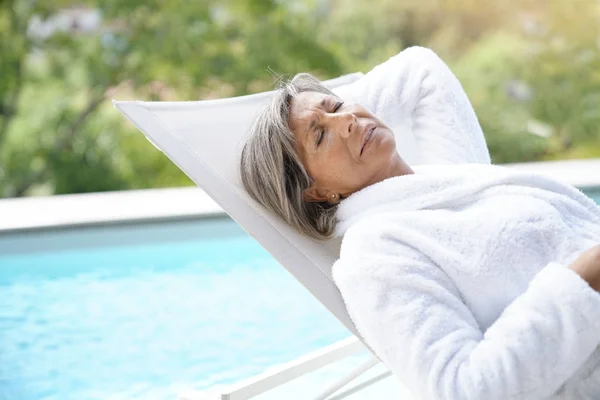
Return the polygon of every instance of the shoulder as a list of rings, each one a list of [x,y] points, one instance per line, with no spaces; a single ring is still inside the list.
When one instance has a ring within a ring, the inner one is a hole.
[[[362,257],[373,254],[384,252],[388,249],[389,242],[394,240],[394,236],[393,232],[395,223],[384,215],[371,215],[360,220],[352,224],[343,236],[340,253],[340,258],[351,258]]]
[[[337,268],[343,265],[346,274],[363,273],[372,267],[379,269],[383,266],[393,265],[395,269],[401,265],[411,265],[424,262],[427,257],[413,247],[406,232],[402,228],[402,222],[390,217],[388,214],[370,216],[354,223],[347,231],[342,240],[339,259],[336,263]]]
[[[347,293],[365,289],[369,285],[378,282],[385,282],[385,287],[393,283],[405,287],[436,279],[447,283],[447,278],[440,268],[425,254],[418,250],[416,243],[411,243],[408,232],[404,230],[400,223],[384,216],[377,216],[356,222],[346,233],[342,241],[340,257],[332,267],[332,278],[341,291]]]

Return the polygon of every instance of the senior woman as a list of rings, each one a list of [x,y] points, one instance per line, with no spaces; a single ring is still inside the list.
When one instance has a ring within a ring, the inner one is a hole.
[[[244,186],[254,198],[303,233],[318,240],[343,235],[340,257],[333,267],[333,276],[356,328],[377,355],[418,399],[600,399],[600,226],[600,208],[577,189],[553,180],[491,164],[483,134],[471,105],[455,76],[436,54],[418,46],[406,50],[370,71],[353,86],[352,97],[364,105],[341,99],[308,74],[299,74],[277,91],[270,105],[259,114],[243,148],[240,168]],[[398,153],[394,132],[377,115],[393,126],[409,121],[425,165],[409,166]]]

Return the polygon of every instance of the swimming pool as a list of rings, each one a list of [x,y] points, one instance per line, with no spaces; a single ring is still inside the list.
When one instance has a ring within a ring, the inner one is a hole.
[[[593,189],[589,189],[583,191],[590,197],[597,203],[600,204],[600,188],[595,188]]]
[[[232,221],[226,218],[44,231],[0,236],[0,399],[36,400],[81,399],[174,399],[181,388],[201,389],[235,382],[262,372],[269,367],[286,362],[347,337],[349,332],[336,320],[260,246]],[[586,192],[600,204],[600,189]]]
[[[38,400],[43,399],[174,399],[180,388],[207,388],[217,384],[232,383],[265,371],[268,367],[289,361],[349,336],[348,331],[335,319],[261,247],[230,219],[220,218],[201,220],[65,231],[54,231],[0,238],[0,399]]]

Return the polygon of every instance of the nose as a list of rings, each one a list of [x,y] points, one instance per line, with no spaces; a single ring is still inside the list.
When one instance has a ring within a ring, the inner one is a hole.
[[[342,113],[330,114],[332,131],[336,132],[340,136],[345,139],[350,137],[354,131],[357,125],[357,120],[356,116],[352,113],[348,112]]]

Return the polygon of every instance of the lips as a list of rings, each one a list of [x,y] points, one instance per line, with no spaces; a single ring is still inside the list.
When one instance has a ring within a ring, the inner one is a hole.
[[[369,127],[365,130],[365,134],[362,136],[364,137],[362,145],[360,152],[360,154],[361,156],[365,148],[371,139],[376,128],[374,125]]]

